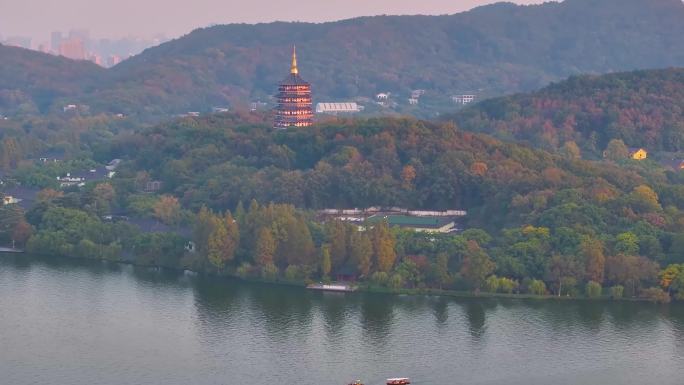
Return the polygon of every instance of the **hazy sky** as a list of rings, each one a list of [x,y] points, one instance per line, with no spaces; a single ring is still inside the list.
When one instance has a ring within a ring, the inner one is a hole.
[[[186,33],[195,28],[209,25],[240,22],[252,23],[278,20],[293,21],[330,21],[365,15],[392,14],[450,14],[470,9],[476,6],[496,2],[496,0],[299,0],[295,1],[277,0],[0,0],[0,34],[5,37],[14,35],[31,36],[36,41],[48,40],[50,32],[56,30],[67,31],[74,28],[89,29],[93,37],[121,37],[131,35],[150,37],[160,32],[169,37],[175,37]],[[517,3],[524,4],[540,3],[544,0],[513,0]]]

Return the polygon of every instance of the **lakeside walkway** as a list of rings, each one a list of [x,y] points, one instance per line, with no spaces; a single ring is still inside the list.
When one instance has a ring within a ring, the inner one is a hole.
[[[24,250],[20,249],[4,247],[0,247],[0,253],[24,253]]]

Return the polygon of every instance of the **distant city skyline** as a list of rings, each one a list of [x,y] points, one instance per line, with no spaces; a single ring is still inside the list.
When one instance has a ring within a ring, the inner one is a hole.
[[[5,39],[15,36],[30,37],[34,47],[50,40],[50,34],[54,31],[68,31],[73,29],[88,30],[92,37],[116,39],[131,36],[151,38],[161,35],[172,38],[184,35],[194,29],[214,24],[243,23],[282,21],[325,22],[361,16],[388,14],[394,15],[415,14],[452,14],[468,10],[478,6],[499,2],[495,0],[423,0],[418,2],[410,0],[350,0],[340,1],[298,0],[296,8],[289,2],[274,0],[252,0],[248,2],[232,0],[62,0],[58,2],[49,0],[6,0],[0,6],[0,36]],[[519,4],[540,4],[545,0],[513,0]]]

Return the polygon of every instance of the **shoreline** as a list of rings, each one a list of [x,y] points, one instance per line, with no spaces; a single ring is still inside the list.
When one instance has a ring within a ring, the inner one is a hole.
[[[516,294],[460,291],[430,288],[410,288],[394,289],[377,286],[365,283],[356,283],[356,289],[352,292],[341,292],[341,294],[348,294],[365,293],[401,296],[424,296],[469,299],[510,299],[548,301],[576,301],[607,302],[641,302],[661,304],[645,298],[634,297],[612,298],[606,295],[594,298],[582,296],[569,296],[522,294]],[[28,257],[48,259],[57,258],[68,260],[96,261],[145,268],[160,269],[177,272],[189,272],[196,275],[202,275],[219,279],[232,279],[249,283],[296,287],[311,291],[306,286],[312,282],[306,281],[292,281],[285,279],[278,279],[272,280],[256,277],[245,277],[235,274],[227,273],[219,274],[208,272],[200,272],[188,269],[153,265],[146,265],[127,260],[114,261],[105,259],[93,259],[70,256],[55,256],[8,252],[0,251],[0,257],[9,256],[17,258]],[[677,303],[673,301],[669,303]]]

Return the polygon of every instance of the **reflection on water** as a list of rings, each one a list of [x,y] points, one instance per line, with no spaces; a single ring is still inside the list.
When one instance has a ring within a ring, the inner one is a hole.
[[[465,306],[467,321],[468,319],[469,330],[472,337],[476,340],[480,339],[484,335],[486,319],[484,305],[480,302],[473,301],[469,301]]]
[[[395,296],[366,293],[345,294],[312,292],[297,287],[257,284],[179,272],[92,261],[1,256],[0,261],[0,368],[7,384],[110,384],[114,383],[175,384],[343,384],[358,377],[373,385],[390,376],[411,376],[417,384],[640,384],[644,383],[677,384],[684,373],[684,306],[675,304],[667,306],[628,302],[548,301]]]

